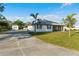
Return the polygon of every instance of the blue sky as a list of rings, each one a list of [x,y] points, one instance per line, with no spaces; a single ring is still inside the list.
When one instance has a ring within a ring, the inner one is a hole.
[[[78,21],[76,25],[78,25],[79,21],[78,18],[79,20],[79,4],[75,3],[77,4],[73,3],[74,4],[70,3],[6,3],[5,6],[5,10],[2,14],[9,20],[12,20],[13,21],[17,19],[21,19],[22,21],[26,22],[34,20],[31,16],[30,18],[30,14],[33,13],[37,13],[38,12],[40,16],[38,17],[41,18],[45,18],[49,20],[54,21],[61,22],[61,20],[62,18],[67,16],[67,15],[72,13],[76,13],[78,14],[74,17],[76,17]]]

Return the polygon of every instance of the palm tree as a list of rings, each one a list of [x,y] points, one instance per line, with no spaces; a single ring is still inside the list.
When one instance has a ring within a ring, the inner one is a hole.
[[[36,22],[37,20],[37,16],[40,14],[38,13],[35,14],[31,13],[30,16],[32,16],[35,20]]]
[[[1,21],[5,20],[3,21],[8,20],[4,17],[6,16],[3,16],[1,13],[0,16],[0,21],[3,20]]]
[[[69,38],[70,36],[70,28],[73,28],[76,22],[77,22],[76,18],[73,17],[77,14],[74,13],[69,15],[65,18],[63,18],[63,20],[65,24],[69,29]]]
[[[1,13],[2,12],[3,12],[5,8],[4,5],[5,4],[0,3],[0,21],[1,20],[5,18]]]
[[[35,14],[31,13],[30,16],[31,16],[36,20],[31,23],[33,23],[38,21],[37,16],[40,14],[38,13]],[[35,26],[35,33],[36,31],[36,24]]]
[[[3,29],[4,26],[6,29],[9,27],[9,23],[5,16],[4,17],[1,13],[4,11],[5,7],[3,3],[0,3],[0,30]]]
[[[3,12],[5,8],[3,3],[0,3],[0,12]]]
[[[1,13],[2,12],[3,12],[5,8],[3,3],[0,3],[0,15],[0,20],[5,20],[6,19]]]

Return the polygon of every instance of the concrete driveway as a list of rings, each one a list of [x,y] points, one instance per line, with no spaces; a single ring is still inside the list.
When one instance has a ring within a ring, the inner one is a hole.
[[[79,51],[72,50],[57,46],[56,46],[52,44],[46,43],[34,37],[33,37],[30,35],[25,31],[18,32],[14,31],[16,32],[8,32],[4,34],[0,35],[0,55],[3,56],[75,56],[79,55]]]

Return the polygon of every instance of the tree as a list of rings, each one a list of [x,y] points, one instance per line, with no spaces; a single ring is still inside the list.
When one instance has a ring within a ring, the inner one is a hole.
[[[63,18],[64,23],[69,29],[69,38],[70,36],[70,28],[73,28],[75,24],[77,21],[75,17],[73,17],[77,14],[74,13],[69,15],[65,18]]]
[[[8,21],[5,16],[4,17],[1,13],[4,11],[5,7],[4,4],[0,3],[0,30],[7,29],[8,29],[9,25]]]
[[[0,21],[6,21],[7,20],[6,17],[1,14],[0,15]]]
[[[21,29],[22,29],[24,25],[23,21],[22,21],[18,19],[19,20],[14,21],[13,23],[14,25],[18,25],[20,30]]]
[[[4,10],[5,9],[4,4],[0,3],[0,13],[1,11],[0,16],[0,22],[2,20],[6,20],[6,18],[1,14]]]
[[[31,23],[33,23],[38,21],[37,16],[40,14],[38,13],[35,14],[31,13],[30,16],[31,16],[36,20]],[[35,27],[36,28],[36,24]],[[35,30],[36,33],[36,29]]]
[[[4,5],[5,4],[0,3],[0,12],[3,12],[5,8]]]
[[[34,13],[30,14],[30,16],[32,16],[35,20],[36,21],[37,21],[37,17],[39,14],[40,13],[32,14]]]
[[[40,14],[38,13],[34,14],[32,13],[29,15],[31,16],[35,19],[37,19],[37,16]]]

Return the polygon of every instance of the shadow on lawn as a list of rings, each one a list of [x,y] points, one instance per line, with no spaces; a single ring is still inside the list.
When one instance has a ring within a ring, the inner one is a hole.
[[[71,37],[77,34],[79,34],[79,32],[75,32],[71,34]]]

